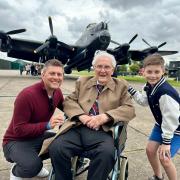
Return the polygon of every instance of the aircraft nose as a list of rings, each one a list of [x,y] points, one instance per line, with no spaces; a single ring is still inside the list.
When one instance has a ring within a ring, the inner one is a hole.
[[[99,35],[99,39],[101,43],[110,43],[110,38],[111,40],[110,35],[111,34],[107,31],[101,31],[101,33]]]

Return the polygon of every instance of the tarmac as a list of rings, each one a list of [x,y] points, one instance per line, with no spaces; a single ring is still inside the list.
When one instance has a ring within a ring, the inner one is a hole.
[[[128,137],[125,148],[123,152],[123,155],[128,157],[129,167],[129,175],[128,180],[147,180],[149,176],[153,175],[153,173],[146,156],[145,149],[148,137],[154,124],[154,120],[150,111],[148,107],[142,107],[138,105],[134,102],[134,104],[136,111],[136,116],[128,125],[127,131],[128,133]],[[19,71],[11,70],[12,71],[6,70],[0,70],[0,121],[1,125],[0,132],[0,142],[2,145],[2,139],[5,132],[11,119],[13,111],[13,104],[16,97],[19,92],[25,87],[35,83],[39,81],[41,77],[34,77],[27,75],[23,74],[22,76],[19,75]],[[12,164],[6,161],[3,154],[2,148],[0,148],[0,180],[9,180],[9,174]],[[65,96],[70,93],[74,90],[75,82],[75,78],[70,78],[66,77],[61,88]],[[177,169],[178,177],[180,177],[180,153],[175,156],[173,161]],[[46,160],[43,165],[50,170],[51,166],[50,160]],[[85,180],[87,176],[87,173],[83,173],[83,174],[75,179],[79,180]],[[140,90],[143,84],[132,83],[131,85]],[[41,179],[36,177],[31,180],[37,180]],[[49,178],[43,178],[43,180],[47,180]],[[180,92],[180,88],[178,88],[179,93]]]

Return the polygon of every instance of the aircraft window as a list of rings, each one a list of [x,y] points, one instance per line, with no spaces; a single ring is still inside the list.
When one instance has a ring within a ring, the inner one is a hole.
[[[96,24],[97,23],[92,23],[90,24],[85,28],[88,29],[95,26]]]
[[[98,31],[102,30],[107,29],[107,24],[103,22],[102,22],[98,24],[96,28],[97,32]]]

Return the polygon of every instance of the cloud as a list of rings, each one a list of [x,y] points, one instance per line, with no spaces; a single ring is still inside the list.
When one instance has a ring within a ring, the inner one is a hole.
[[[0,29],[6,32],[14,29],[25,28],[28,30],[24,33],[12,36],[14,37],[44,41],[50,36],[50,33],[48,21],[48,16],[52,16],[53,25],[54,29],[54,33],[58,38],[61,41],[72,44],[78,39],[89,23],[104,21],[108,21],[109,29],[113,40],[117,41],[120,43],[127,43],[137,32],[139,36],[132,44],[131,49],[142,49],[148,46],[142,42],[142,38],[146,39],[151,45],[158,45],[166,40],[168,44],[161,49],[168,50],[180,50],[179,46],[180,38],[179,34],[180,30],[180,0],[161,0],[157,1],[141,0],[131,1],[133,0],[95,0],[91,1],[79,0],[74,1],[58,0],[30,0],[32,1],[24,0],[7,0],[5,1],[0,1],[0,14],[1,20]],[[178,53],[175,57],[179,56]],[[175,56],[169,56],[170,58]]]
[[[99,0],[105,3],[103,4],[108,4],[112,9],[116,9],[120,10],[118,9],[125,11],[131,10],[133,8],[137,8],[142,7],[144,8],[156,6],[156,4],[158,4],[162,2],[162,0],[157,1],[141,0],[131,1],[133,0],[112,0],[114,1],[110,0]]]

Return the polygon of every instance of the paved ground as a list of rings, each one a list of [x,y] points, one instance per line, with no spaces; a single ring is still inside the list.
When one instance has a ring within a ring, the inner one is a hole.
[[[148,176],[152,175],[152,171],[146,157],[145,150],[146,143],[150,132],[154,122],[151,114],[148,108],[143,108],[138,105],[134,103],[136,110],[136,118],[129,123],[128,130],[128,138],[125,149],[123,154],[127,156],[129,161],[129,180],[146,180]],[[2,138],[5,131],[8,125],[12,115],[13,103],[17,94],[21,89],[38,81],[40,79],[37,77],[33,77],[22,75],[24,76],[19,76],[19,71],[12,71],[0,70],[0,122],[1,126],[0,133],[0,143],[2,143]],[[2,148],[0,148],[0,180],[9,180],[9,172],[11,164],[6,161],[3,156]],[[75,80],[73,79],[65,79],[65,80],[62,86],[62,90],[65,95],[71,92],[74,88],[74,84]],[[174,162],[177,168],[178,173],[178,177],[180,177],[180,153],[174,158]],[[86,180],[86,173],[77,178],[79,180]],[[44,163],[47,168],[50,169],[50,161],[48,160],[44,162]],[[134,84],[133,86],[140,90],[141,84]],[[38,178],[33,178],[33,180],[38,180]],[[43,179],[46,180],[47,178]]]

